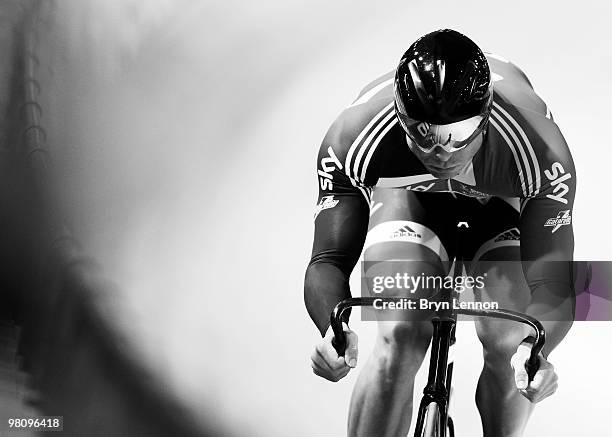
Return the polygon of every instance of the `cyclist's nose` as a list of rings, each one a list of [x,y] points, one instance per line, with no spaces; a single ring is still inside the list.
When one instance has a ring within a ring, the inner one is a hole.
[[[436,148],[434,152],[437,159],[442,162],[447,162],[450,158],[452,154],[452,153],[445,150],[441,147],[440,146],[436,146]]]

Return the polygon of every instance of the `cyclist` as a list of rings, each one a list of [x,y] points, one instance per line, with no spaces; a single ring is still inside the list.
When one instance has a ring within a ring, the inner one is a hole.
[[[470,273],[497,278],[496,286],[479,291],[476,298],[497,301],[500,307],[517,310],[539,318],[546,313],[547,340],[534,381],[528,384],[524,365],[531,347],[528,328],[501,321],[476,320],[477,333],[483,347],[484,365],[475,396],[485,436],[520,436],[535,403],[552,394],[557,388],[557,376],[547,357],[571,328],[574,307],[572,275],[573,235],[571,220],[576,176],[570,152],[545,103],[539,98],[525,74],[513,64],[494,54],[484,54],[472,40],[454,30],[444,29],[420,37],[405,53],[396,69],[369,84],[331,126],[322,143],[318,158],[319,199],[315,215],[315,231],[312,257],[306,271],[304,296],[307,310],[323,337],[312,354],[313,373],[335,382],[345,376],[357,363],[357,335],[345,325],[349,345],[344,357],[339,357],[331,344],[329,314],[338,302],[350,296],[349,276],[363,249],[365,261],[410,260],[414,275],[445,275],[444,262],[453,256],[452,237],[457,219],[466,217],[475,231],[463,251],[468,254]],[[409,430],[414,377],[424,357],[431,337],[431,324],[401,319],[378,322],[377,343],[354,388],[349,415],[349,436],[405,436]],[[493,260],[522,262],[487,263]]]

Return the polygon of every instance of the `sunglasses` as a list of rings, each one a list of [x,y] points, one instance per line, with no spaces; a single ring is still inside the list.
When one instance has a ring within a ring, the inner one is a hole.
[[[456,152],[464,148],[472,142],[485,128],[488,121],[488,114],[482,114],[454,123],[440,125],[414,120],[403,114],[397,111],[397,116],[409,139],[424,153],[430,153],[438,146],[448,153]]]

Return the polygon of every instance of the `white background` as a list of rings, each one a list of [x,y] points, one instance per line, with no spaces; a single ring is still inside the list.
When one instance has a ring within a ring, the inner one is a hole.
[[[609,137],[612,59],[608,23],[612,7],[603,1],[558,2],[554,1],[393,1],[381,2],[276,0],[260,2],[229,0],[222,2],[152,0],[144,1],[65,0],[58,2],[60,58],[54,68],[65,73],[60,89],[70,103],[65,108],[66,141],[52,143],[82,240],[121,287],[128,318],[117,321],[130,329],[150,361],[196,411],[208,411],[240,435],[283,436],[344,435],[349,396],[358,370],[335,385],[312,375],[308,357],[319,336],[303,308],[303,276],[310,252],[317,184],[315,170],[317,148],[329,124],[367,82],[392,68],[413,39],[436,28],[451,27],[468,35],[486,50],[497,52],[523,68],[539,93],[549,105],[573,153],[579,180],[574,213],[577,259],[610,259],[611,236],[608,230],[608,164],[612,155]],[[578,323],[551,357],[560,375],[560,391],[537,408],[526,435],[552,432],[557,436],[604,432],[612,400],[609,370],[611,326],[606,323]],[[453,409],[461,435],[480,435],[480,424],[472,397],[482,362],[472,326],[460,326]],[[372,345],[376,327],[356,320],[352,326],[360,333],[362,364]],[[46,117],[58,126],[57,112]]]

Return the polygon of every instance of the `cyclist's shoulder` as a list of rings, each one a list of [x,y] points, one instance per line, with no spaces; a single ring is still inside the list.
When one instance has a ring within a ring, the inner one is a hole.
[[[368,103],[369,101],[379,99],[392,99],[393,93],[393,85],[395,74],[395,70],[390,70],[368,83],[359,93],[356,99],[352,103],[349,107],[357,107]]]
[[[377,78],[362,89],[356,100],[343,110],[334,121],[328,131],[323,142],[326,149],[330,145],[340,154],[346,154],[350,148],[360,136],[364,135],[394,121],[395,115],[393,101],[393,72],[389,72]]]
[[[512,93],[502,92],[495,92],[490,121],[491,126],[497,140],[507,145],[504,149],[519,156],[526,156],[530,159],[537,160],[541,166],[547,167],[551,162],[560,161],[573,166],[570,149],[560,129],[549,114],[531,110],[522,105],[520,100],[517,102]]]
[[[486,53],[487,60],[489,64],[492,76],[494,91],[497,94],[502,94],[515,106],[546,116],[551,114],[546,104],[540,96],[535,91],[531,81],[521,68],[508,60],[497,54],[491,53]]]
[[[491,153],[487,154],[488,160],[484,165],[498,170],[497,179],[506,175],[511,176],[514,172],[514,179],[521,182],[523,197],[538,197],[551,195],[551,190],[561,187],[570,191],[575,182],[575,168],[569,148],[557,124],[544,114],[526,109],[522,106],[514,104],[511,96],[496,93],[490,118],[489,143]],[[566,185],[559,185],[562,181]]]
[[[523,153],[532,154],[545,163],[559,161],[571,162],[571,154],[562,133],[553,119],[550,109],[535,91],[529,78],[518,66],[496,54],[487,53],[487,59],[490,65],[494,86],[494,97],[491,121],[493,128],[498,131],[499,137],[510,143],[511,147],[518,154]]]

